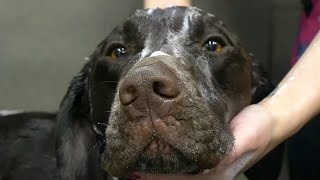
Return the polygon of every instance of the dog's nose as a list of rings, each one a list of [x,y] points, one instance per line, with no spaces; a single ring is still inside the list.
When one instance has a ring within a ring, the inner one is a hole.
[[[134,102],[139,104],[143,104],[147,101],[151,104],[162,104],[166,100],[174,100],[179,96],[181,89],[178,82],[178,79],[174,72],[166,65],[160,61],[154,62],[137,67],[132,70],[127,74],[119,88],[119,94],[120,100],[123,105],[128,105]]]

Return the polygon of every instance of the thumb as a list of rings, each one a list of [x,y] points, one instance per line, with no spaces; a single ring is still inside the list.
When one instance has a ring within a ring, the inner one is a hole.
[[[211,172],[213,174],[225,177],[227,179],[232,179],[250,167],[261,158],[271,139],[271,132],[272,128],[269,115],[263,108],[258,105],[251,105],[246,108],[239,113],[236,117],[234,117],[230,123],[230,127],[232,131],[235,138],[234,146],[232,152],[223,159]]]

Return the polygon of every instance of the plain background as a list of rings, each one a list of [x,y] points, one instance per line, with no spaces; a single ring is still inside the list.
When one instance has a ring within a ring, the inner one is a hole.
[[[77,73],[85,62],[84,58],[90,54],[101,40],[106,37],[113,27],[123,20],[138,8],[142,8],[142,0],[45,0],[0,0],[0,109],[50,110],[48,111],[56,111],[72,77]],[[238,35],[249,51],[255,55],[269,73],[276,84],[288,70],[291,49],[295,39],[299,12],[301,8],[298,0],[219,0],[193,0],[194,5],[214,14],[228,26],[230,30]]]

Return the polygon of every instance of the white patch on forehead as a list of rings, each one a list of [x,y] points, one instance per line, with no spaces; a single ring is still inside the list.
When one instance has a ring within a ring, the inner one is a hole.
[[[160,51],[156,51],[152,53],[149,57],[153,57],[162,55],[169,56],[170,56],[170,55]]]
[[[149,54],[150,53],[150,49],[147,47],[142,50],[140,58],[142,59],[146,57],[148,53]]]
[[[183,51],[182,51],[184,48],[182,44],[181,45],[181,40],[188,39],[190,34],[190,22],[194,21],[201,15],[198,8],[194,7],[189,7],[185,12],[185,14],[181,20],[182,21],[182,26],[180,31],[179,32],[173,31],[169,28],[165,38],[166,38],[169,43],[170,41],[170,44],[174,44],[174,46],[170,46],[170,48],[173,52],[173,55],[177,57],[183,56]],[[146,57],[150,54],[154,54],[150,56],[153,57],[151,56],[162,55],[164,54],[158,54],[158,52],[153,52],[151,34],[149,34],[149,35],[146,39],[145,43],[145,47],[141,52],[140,56],[140,60]],[[174,14],[176,13],[176,9],[174,9],[171,15],[171,16],[175,16]],[[152,13],[150,8],[147,13]],[[157,50],[161,52],[162,46],[161,48]],[[156,10],[154,9],[152,9],[152,10]]]
[[[172,12],[172,16],[174,16],[176,12],[176,8],[174,8]]]
[[[170,42],[170,44],[175,44],[169,48],[173,51],[173,55],[177,57],[183,56],[183,51],[182,51],[184,48],[182,44],[181,45],[181,40],[184,40],[189,38],[190,29],[190,25],[189,23],[199,16],[200,16],[199,9],[194,7],[189,7],[185,12],[185,13],[182,20],[181,18],[182,24],[182,26],[180,31],[179,32],[173,31],[170,29],[168,30],[167,37],[168,42]]]
[[[146,14],[144,9],[140,9],[136,10],[137,11],[133,14],[137,17],[145,16],[145,14]]]
[[[197,16],[200,16],[199,9],[197,8],[193,8],[195,7],[191,8],[187,11],[183,21],[183,26],[181,32],[185,34],[189,29],[189,20],[191,20],[192,22],[193,18],[199,17]]]
[[[155,9],[149,9],[147,12],[148,15],[151,15]]]
[[[184,35],[189,29],[189,16],[188,15],[186,16],[185,17],[183,21],[183,26],[181,31]]]
[[[200,16],[199,9],[195,7],[191,7],[187,12],[186,10],[185,18],[184,16],[183,23],[179,36],[187,36],[190,31],[190,21],[192,21],[199,16]]]
[[[146,54],[149,54],[151,50],[150,51],[151,41],[151,35],[149,34],[145,42],[145,47],[142,51],[141,54],[140,59],[142,59],[148,55]]]

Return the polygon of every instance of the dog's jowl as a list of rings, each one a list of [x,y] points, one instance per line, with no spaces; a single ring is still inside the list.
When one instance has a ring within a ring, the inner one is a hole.
[[[234,138],[228,124],[234,115],[246,106],[259,100],[271,90],[270,84],[253,60],[243,48],[236,37],[232,34],[212,15],[196,8],[173,7],[165,9],[159,9],[139,10],[114,29],[106,39],[101,42],[80,73],[74,78],[61,106],[59,113],[57,147],[59,174],[61,179],[106,179],[110,175],[118,177],[129,177],[131,173],[136,171],[154,173],[196,173],[206,169],[213,168],[223,157],[232,152]]]

